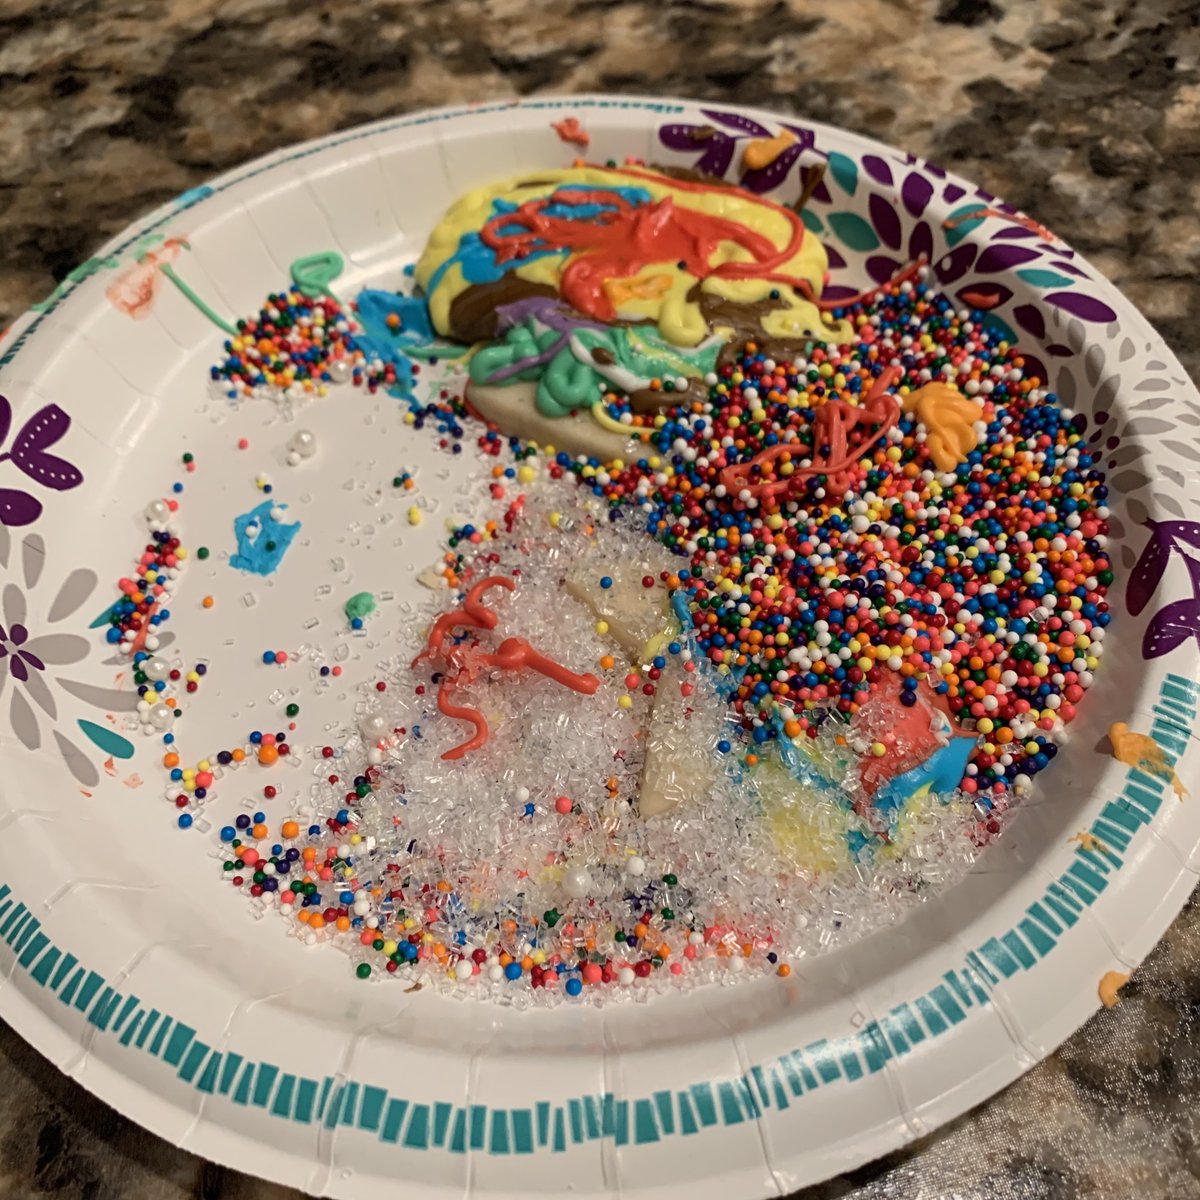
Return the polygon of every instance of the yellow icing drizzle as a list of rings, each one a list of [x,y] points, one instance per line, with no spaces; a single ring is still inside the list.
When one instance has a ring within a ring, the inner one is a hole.
[[[589,410],[596,423],[602,428],[629,438],[636,438],[640,440],[646,440],[650,434],[650,430],[633,426],[626,426],[617,421],[609,415],[603,402],[597,401]]]
[[[498,200],[517,206],[550,194],[564,184],[588,187],[636,187],[648,192],[655,202],[670,198],[675,205],[741,224],[782,250],[791,240],[794,228],[785,215],[747,192],[728,187],[694,191],[674,186],[670,178],[583,166],[533,171],[467,192],[450,207],[435,228],[415,269],[415,282],[426,291],[440,268],[455,255],[465,234],[478,233],[495,214],[494,202]],[[622,319],[654,322],[665,340],[681,346],[696,346],[709,332],[697,301],[686,298],[699,280],[672,261],[664,261],[632,278],[611,280],[616,292],[606,289]],[[771,312],[763,323],[766,331],[810,332],[826,340],[848,340],[853,330],[847,321],[831,327],[815,305],[792,286],[767,279],[730,280],[711,275],[700,281],[701,290],[738,303],[759,303],[778,293],[780,308]],[[804,236],[797,252],[777,269],[777,273],[804,280],[815,295],[820,293],[829,260],[816,236]],[[429,298],[433,326],[441,335],[449,335],[452,302],[471,285],[455,261],[441,275]],[[520,279],[557,288],[571,258],[556,254],[516,265],[511,271]],[[709,264],[749,260],[747,250],[733,243],[721,242]]]

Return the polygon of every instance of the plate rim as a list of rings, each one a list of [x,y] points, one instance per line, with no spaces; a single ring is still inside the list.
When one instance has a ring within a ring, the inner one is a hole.
[[[183,194],[185,198],[204,189],[230,188],[283,163],[360,139],[419,125],[422,118],[446,120],[514,109],[531,110],[600,107],[631,107],[658,111],[704,105],[703,101],[657,97],[589,94],[444,106],[387,118],[276,150],[217,175],[209,183]],[[0,1015],[59,1069],[77,1047],[66,1028],[49,1017],[14,986],[0,987]],[[1159,901],[1145,916],[1133,941],[1139,949],[1135,957],[1139,962],[1164,932],[1189,895],[1200,873],[1181,860],[1170,884],[1158,893]],[[997,1092],[1035,1062],[1014,1059],[1001,1061],[963,1081],[944,1113],[932,1121],[937,1125]],[[162,204],[109,239],[96,253],[105,255],[174,218],[210,193],[182,204],[180,197]],[[30,311],[16,318],[0,342],[0,368],[27,338],[34,335],[38,318],[53,311],[53,307],[38,315]],[[1072,1003],[1063,1004],[1060,1017],[1066,1031],[1039,1058],[1050,1052],[1099,1007],[1099,996],[1085,992]],[[877,1157],[920,1135],[900,1123],[876,1130],[870,1157]],[[135,1116],[119,1105],[113,1105],[139,1123],[171,1141],[166,1113],[159,1122],[160,1109],[171,1107],[161,1096],[152,1096],[155,1101]],[[121,1075],[101,1059],[94,1060],[95,1074],[71,1075],[106,1102],[117,1084],[105,1080],[106,1073]],[[852,131],[805,121],[814,127],[852,138],[856,143],[896,153],[896,148]],[[234,1132],[239,1141],[239,1152],[225,1157],[216,1149],[204,1148],[205,1156],[242,1170],[262,1173],[240,1156],[241,1134]],[[256,1142],[251,1157],[262,1163],[268,1153],[283,1155],[276,1178],[286,1177],[294,1163],[291,1155]],[[1106,296],[1120,301],[1122,315],[1133,314],[1150,329],[1145,317],[1097,272]],[[1155,351],[1170,367],[1182,374],[1175,354],[1155,330]],[[754,106],[722,105],[723,109],[779,120],[781,115]],[[336,1180],[328,1180],[329,1195],[351,1194],[340,1190]],[[15,953],[8,983],[20,967]],[[70,287],[57,298],[60,304],[72,295]],[[742,1169],[731,1173],[730,1183],[743,1177]],[[679,1184],[695,1195],[694,1181]],[[126,1083],[141,1088],[132,1076],[124,1076]],[[1200,842],[1184,847],[1190,857]],[[230,1128],[221,1125],[221,1137],[229,1137]],[[855,1153],[853,1163],[865,1160]],[[497,1195],[511,1194],[489,1188]],[[445,1185],[461,1190],[453,1181]],[[1134,952],[1127,945],[1127,959]]]

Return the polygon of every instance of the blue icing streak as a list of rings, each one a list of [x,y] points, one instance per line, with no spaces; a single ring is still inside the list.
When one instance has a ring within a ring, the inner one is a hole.
[[[856,861],[871,845],[868,838],[858,830],[850,830],[846,836],[848,850]]]
[[[519,259],[511,259],[502,266],[497,265],[494,251],[483,243],[477,231],[463,234],[457,251],[438,266],[431,278],[427,290],[431,294],[436,290],[445,274],[455,262],[461,266],[465,278],[472,284],[478,284],[497,281],[508,271],[514,268],[551,255],[565,255],[568,251],[549,249],[535,251]]]
[[[558,186],[554,194],[577,191],[602,191],[611,193],[625,200],[632,205],[636,206],[650,203],[653,197],[647,189],[637,186],[608,186],[579,183],[569,183]],[[582,206],[574,206],[574,211],[579,211]]]
[[[801,744],[786,736],[783,719],[776,715],[771,719],[771,724],[777,735],[777,742],[782,761],[794,778],[806,785],[832,791],[841,798],[842,790],[834,781],[827,778],[817,767]]]
[[[271,516],[272,508],[287,508],[268,499],[250,512],[235,518],[234,528],[239,550],[229,558],[230,565],[240,570],[263,576],[270,575],[279,567],[284,555],[301,527],[300,522],[284,525]]]
[[[948,793],[958,787],[976,741],[968,737],[955,737],[948,744],[937,749],[926,761],[895,777],[879,788],[872,798],[873,805],[882,810],[898,809],[918,790],[928,784],[932,793]]]
[[[358,294],[355,303],[362,330],[356,337],[356,342],[367,353],[395,366],[396,382],[390,390],[396,396],[412,401],[415,376],[411,359],[403,352],[405,348],[430,345],[434,338],[427,302],[423,299],[380,289],[365,289]],[[395,330],[388,328],[387,319],[392,313],[400,318],[400,326]]]
[[[670,601],[673,612],[681,626],[680,636],[687,639],[688,646],[695,651],[694,628],[688,597],[682,590],[675,590]],[[735,694],[747,667],[735,667],[728,674],[716,676],[714,683],[719,696],[729,702]]]
[[[682,590],[678,589],[672,593],[670,601],[673,612],[680,624],[682,633],[690,633],[693,627],[692,615],[686,594]]]
[[[187,190],[176,197],[175,203],[177,208],[181,209],[193,206],[214,193],[214,189],[209,185],[200,185]]]
[[[447,271],[456,263],[461,267],[465,279],[472,284],[495,283],[511,270],[544,257],[569,255],[568,250],[549,247],[532,251],[523,257],[509,260],[502,265],[497,264],[495,252],[483,243],[477,230],[462,235],[457,251],[436,268],[426,289],[430,295],[436,290]],[[604,213],[613,211],[615,206],[596,203],[572,204],[550,204],[545,210],[548,215],[565,220],[595,220]],[[556,189],[553,195],[571,191],[604,191],[620,197],[635,206],[649,203],[653,198],[646,189],[638,187],[598,187],[582,184],[567,184]],[[497,198],[492,205],[493,214],[497,216],[516,211],[516,204]],[[514,226],[513,232],[523,231]]]

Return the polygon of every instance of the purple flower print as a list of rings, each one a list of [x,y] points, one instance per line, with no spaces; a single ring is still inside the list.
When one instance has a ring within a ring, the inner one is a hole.
[[[824,169],[824,179],[806,194],[805,226],[826,246],[831,274],[823,293],[828,300],[848,299],[861,289],[863,273],[875,284],[883,283],[908,263],[925,259],[930,265],[938,287],[968,308],[982,311],[986,325],[1011,342],[1021,333],[1037,339],[1039,354],[1050,359],[1075,357],[1078,348],[1054,340],[1048,329],[1064,316],[1102,327],[1116,320],[1114,308],[1094,294],[1098,280],[1071,261],[1075,256],[1045,227],[982,188],[969,189],[949,179],[944,170],[910,155],[836,150],[801,124],[764,122],[737,112],[701,108],[695,124],[671,124],[659,128],[660,143],[689,156],[697,169],[731,180],[760,195],[784,192],[797,176],[804,187],[814,169]],[[765,167],[745,169],[745,148],[772,139],[777,147],[790,133],[797,141],[782,147]],[[939,219],[932,215],[938,202],[954,206]],[[1041,363],[1027,352],[1027,364]]]
[[[92,759],[66,734],[58,703],[64,694],[102,711],[128,711],[137,706],[137,693],[98,687],[60,674],[60,669],[82,662],[93,650],[93,641],[77,633],[61,631],[54,627],[75,616],[96,589],[97,575],[82,566],[71,571],[55,590],[47,605],[38,604],[46,559],[45,544],[39,536],[30,534],[20,543],[9,581],[0,588],[0,731],[6,726],[28,751],[40,750],[46,733],[50,734],[69,770],[83,786],[95,786],[100,775]],[[0,523],[0,568],[8,568],[13,547],[7,529]]]
[[[47,448],[59,442],[71,425],[71,418],[56,405],[51,404],[34,413],[23,425],[13,440],[8,451],[0,454],[0,463],[9,461],[31,479],[49,489],[63,491],[79,486],[84,476],[73,464],[49,452]],[[42,503],[33,495],[18,489],[0,488],[0,525],[21,526],[33,523],[41,515]],[[12,409],[7,399],[0,394],[0,448],[4,444],[12,424]]]
[[[10,630],[6,632],[3,625],[0,625],[0,662],[6,658],[10,659],[7,666],[13,677],[23,682],[29,682],[29,667],[39,671],[45,671],[46,663],[27,646],[28,632],[24,625],[18,623],[13,625]]]
[[[693,169],[723,179],[729,172],[739,141],[772,139],[776,135],[769,129],[753,119],[737,113],[705,109],[702,114],[711,124],[667,124],[659,128],[659,142],[671,149],[686,153],[700,152]],[[774,190],[782,184],[803,153],[814,146],[815,134],[803,126],[782,123],[783,135],[795,138],[767,166],[744,170],[738,180],[739,185],[759,195]]]
[[[1146,660],[1166,655],[1192,637],[1200,644],[1200,560],[1187,550],[1200,551],[1200,524],[1184,520],[1159,521],[1149,520],[1150,537],[1127,582],[1126,602],[1129,612],[1135,616],[1142,612],[1153,597],[1172,557],[1180,558],[1187,571],[1193,594],[1188,598],[1168,603],[1152,615],[1143,638],[1142,655]]]

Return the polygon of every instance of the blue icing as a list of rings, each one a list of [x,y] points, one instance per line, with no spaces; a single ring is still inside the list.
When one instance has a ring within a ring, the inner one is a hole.
[[[497,264],[494,250],[484,244],[477,230],[463,234],[455,253],[438,266],[429,280],[427,290],[430,295],[436,290],[445,274],[453,264],[458,263],[466,280],[473,285],[496,282],[511,270],[544,257],[569,255],[569,250],[548,247],[531,251],[525,256]],[[545,210],[550,216],[567,220],[594,220],[605,212],[613,211],[615,206],[595,203],[572,205],[551,203]],[[653,197],[646,189],[638,187],[596,187],[592,185],[567,184],[555,189],[554,195],[569,191],[606,191],[636,206],[649,203]],[[517,205],[499,198],[493,201],[492,212],[497,216],[516,211]],[[513,233],[523,230],[514,226]]]
[[[881,810],[899,810],[914,793],[927,784],[933,793],[948,793],[958,787],[975,744],[974,739],[967,737],[954,737],[948,744],[937,749],[926,761],[895,777],[880,787],[872,798],[872,803]]]
[[[534,251],[518,259],[511,259],[502,266],[496,263],[494,251],[483,243],[477,232],[468,232],[461,238],[457,251],[438,266],[431,277],[427,290],[431,294],[436,290],[445,274],[455,262],[462,268],[464,277],[472,284],[496,282],[508,271],[514,268],[551,255],[567,255],[567,250],[546,249]]]
[[[230,565],[240,570],[263,576],[272,574],[279,566],[287,550],[301,527],[300,522],[282,524],[271,516],[271,509],[287,507],[268,499],[248,513],[235,517],[234,528],[238,544],[238,551],[230,557]]]
[[[356,296],[356,307],[364,325],[372,337],[383,337],[390,343],[402,346],[429,344],[434,338],[427,302],[423,299],[381,289],[366,288]],[[387,318],[392,314],[399,316],[401,324],[395,332],[387,327]]]
[[[176,197],[176,206],[181,209],[190,207],[212,195],[214,190],[210,185],[199,185],[183,192]]]
[[[793,739],[786,736],[783,731],[784,721],[776,714],[770,721],[777,735],[776,740],[782,761],[792,775],[801,783],[833,791],[835,795],[845,798],[843,790],[834,782],[821,773],[805,750]]]
[[[848,849],[853,858],[857,860],[871,845],[870,840],[861,832],[857,830],[850,830],[846,836]]]
[[[681,627],[681,632],[690,634],[693,627],[692,617],[686,594],[680,589],[676,589],[671,596],[670,602],[673,612]]]
[[[672,595],[670,601],[673,613],[681,625],[681,636],[685,637],[689,646],[695,654],[698,648],[695,638],[694,627],[687,594],[681,589],[677,589]],[[713,682],[719,696],[727,702],[732,700],[747,669],[746,666],[734,666],[725,674],[716,674]]]
[[[423,299],[380,289],[368,289],[359,292],[355,302],[362,332],[356,335],[356,340],[366,353],[394,366],[396,371],[396,382],[390,390],[395,395],[412,401],[415,376],[412,361],[403,349],[427,346],[435,339],[427,302]],[[400,327],[394,331],[387,326],[387,319],[392,313],[400,317]]]

